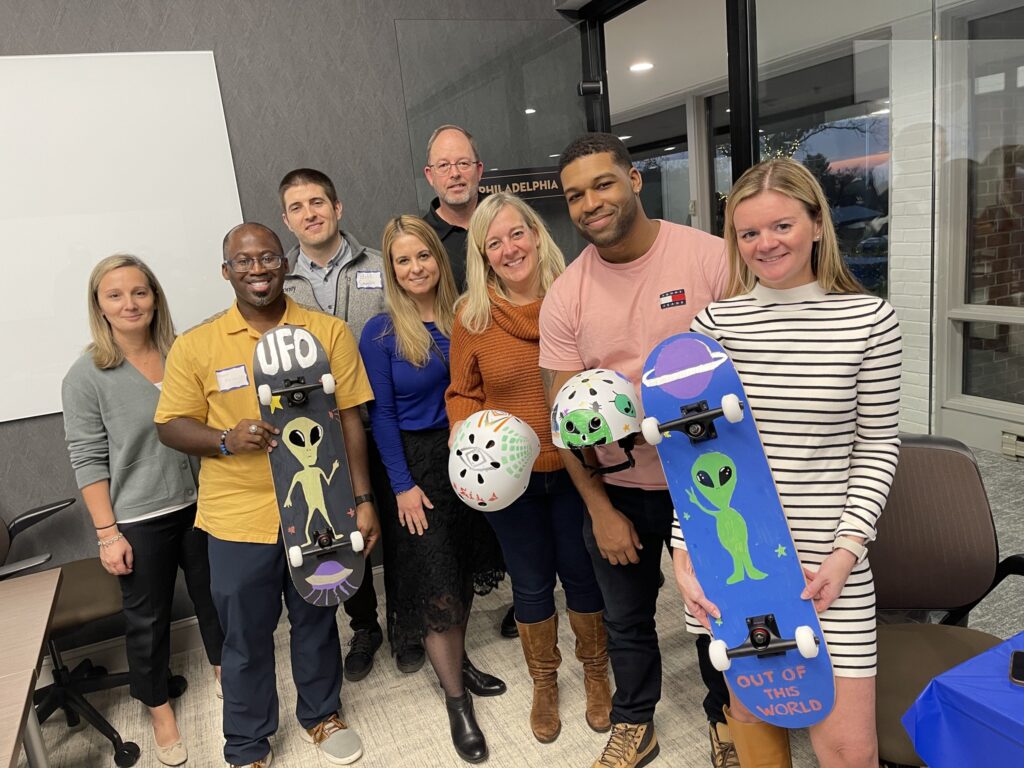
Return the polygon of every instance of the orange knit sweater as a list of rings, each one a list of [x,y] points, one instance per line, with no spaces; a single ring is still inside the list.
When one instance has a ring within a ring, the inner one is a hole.
[[[446,404],[450,423],[455,424],[481,409],[496,409],[508,412],[524,420],[534,429],[540,441],[541,451],[533,469],[540,472],[550,472],[564,467],[558,450],[552,443],[550,421],[539,366],[539,317],[542,300],[523,306],[515,305],[491,293],[491,323],[482,334],[470,334],[462,324],[460,315],[456,320],[450,347],[451,383],[446,393]]]

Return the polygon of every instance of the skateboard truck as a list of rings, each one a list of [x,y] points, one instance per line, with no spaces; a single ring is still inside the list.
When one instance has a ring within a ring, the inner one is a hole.
[[[260,404],[264,406],[270,406],[274,396],[285,396],[289,407],[297,407],[305,405],[308,399],[307,394],[316,389],[322,388],[325,394],[333,394],[335,390],[335,380],[332,374],[324,374],[318,382],[307,384],[304,377],[299,377],[295,379],[285,379],[283,388],[274,390],[269,385],[263,384],[256,388]]]
[[[782,639],[774,613],[745,619],[749,632],[745,643],[730,649],[723,640],[713,640],[709,648],[709,655],[713,666],[721,672],[730,668],[732,659],[750,656],[762,658],[779,655],[795,649],[805,658],[814,658],[818,654],[820,640],[816,637],[812,628],[806,625],[796,627],[793,639]]]
[[[646,417],[641,424],[641,430],[644,438],[651,446],[660,444],[666,432],[677,431],[687,435],[692,443],[696,444],[718,438],[714,422],[718,417],[723,417],[732,424],[743,420],[745,405],[734,393],[723,396],[719,407],[711,409],[706,399],[680,407],[681,417],[660,424],[654,417]]]
[[[331,526],[327,525],[324,531],[314,530],[311,537],[312,544],[289,547],[287,552],[289,561],[292,567],[297,568],[301,567],[306,556],[322,557],[336,550],[351,546],[352,552],[361,552],[364,547],[364,542],[361,532],[354,530],[348,539],[336,535]]]

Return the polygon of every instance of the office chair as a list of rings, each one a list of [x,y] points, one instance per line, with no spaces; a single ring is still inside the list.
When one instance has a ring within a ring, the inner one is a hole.
[[[110,740],[115,750],[114,760],[117,766],[133,766],[137,761],[141,751],[135,743],[123,741],[120,735],[85,698],[84,694],[128,684],[128,673],[110,674],[86,658],[71,671],[63,662],[56,641],[62,635],[87,623],[118,614],[122,611],[121,591],[117,579],[104,570],[98,558],[94,557],[62,564],[63,577],[46,640],[46,644],[53,668],[53,683],[37,690],[34,695],[38,719],[41,724],[58,709],[62,709],[69,727],[76,727],[83,718]],[[76,499],[67,499],[25,512],[7,526],[0,526],[0,563],[4,563],[15,535],[73,504]],[[49,562],[51,555],[47,553],[0,567],[0,580]]]
[[[889,766],[924,766],[899,720],[934,677],[1000,643],[1001,639],[965,626],[969,612],[1009,574],[1024,575],[1024,555],[1013,555],[1000,562],[991,509],[974,456],[963,443],[939,436],[903,435],[899,463],[884,512],[879,520],[877,540],[870,546],[878,609],[918,610],[947,612],[939,623],[878,624],[877,721],[880,759]]]

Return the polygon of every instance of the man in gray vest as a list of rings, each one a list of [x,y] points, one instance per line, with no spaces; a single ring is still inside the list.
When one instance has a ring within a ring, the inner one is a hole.
[[[362,245],[350,234],[339,229],[343,208],[331,179],[320,171],[301,167],[286,174],[279,186],[285,224],[299,242],[286,254],[291,271],[285,277],[284,292],[295,301],[346,320],[357,342],[367,321],[384,310],[383,264],[380,252]],[[345,679],[355,681],[364,678],[372,668],[374,656],[384,637],[377,619],[377,598],[372,578],[367,578],[353,597],[344,603],[353,633],[344,662]],[[368,427],[364,412],[371,481],[382,514],[389,514],[388,501],[393,498],[379,454]],[[399,670],[413,673],[424,664],[423,647],[393,649]]]

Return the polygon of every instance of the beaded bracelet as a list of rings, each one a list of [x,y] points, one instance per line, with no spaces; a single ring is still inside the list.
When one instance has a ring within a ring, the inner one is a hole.
[[[107,547],[123,539],[124,537],[123,533],[119,533],[114,536],[104,540],[98,540],[97,543],[100,548]]]
[[[226,438],[230,431],[230,429],[222,431],[220,436],[219,449],[222,455],[227,456],[233,455],[231,451],[227,448],[226,443]]]

